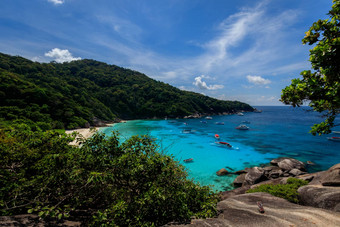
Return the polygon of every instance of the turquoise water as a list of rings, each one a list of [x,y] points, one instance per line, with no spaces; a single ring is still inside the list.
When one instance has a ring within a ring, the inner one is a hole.
[[[340,162],[340,142],[326,140],[331,135],[313,136],[308,133],[312,124],[317,123],[322,120],[318,114],[302,108],[282,107],[258,107],[264,111],[260,113],[244,113],[244,116],[233,115],[219,116],[212,116],[212,120],[201,119],[137,120],[116,124],[112,127],[101,129],[105,134],[110,135],[113,130],[118,130],[123,140],[133,135],[147,134],[158,139],[156,141],[164,152],[172,155],[187,168],[189,176],[203,185],[212,185],[217,190],[227,190],[232,189],[232,182],[237,176],[233,175],[218,177],[215,172],[224,167],[229,171],[235,171],[250,167],[268,163],[271,159],[284,156],[292,157],[304,162],[311,161],[316,164],[310,167],[310,171],[317,171],[326,169],[335,164]],[[219,134],[220,140],[231,144],[232,148],[220,146],[215,143],[215,134]],[[243,121],[249,121],[249,130],[243,131],[235,129]],[[182,161],[189,158],[195,159],[190,164]],[[225,125],[217,125],[216,122],[223,122]],[[189,131],[190,133],[183,132],[183,130]]]

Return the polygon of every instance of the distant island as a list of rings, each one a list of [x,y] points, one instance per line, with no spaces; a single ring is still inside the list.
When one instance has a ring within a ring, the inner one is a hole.
[[[223,101],[193,92],[184,91],[162,82],[154,80],[139,72],[93,60],[80,60],[67,63],[39,63],[17,56],[11,56],[0,52],[0,118],[3,125],[15,121],[22,121],[29,124],[35,124],[44,130],[53,129],[70,129],[93,126],[106,122],[113,122],[122,119],[139,119],[162,118],[166,117],[173,118],[192,115],[234,113],[241,111],[251,111],[255,110],[249,105],[238,101]]]

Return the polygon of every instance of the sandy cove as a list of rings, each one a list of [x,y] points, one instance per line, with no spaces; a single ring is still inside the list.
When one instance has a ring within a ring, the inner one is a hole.
[[[114,123],[112,124],[107,124],[106,126],[100,127],[83,128],[70,130],[65,130],[65,133],[68,134],[72,134],[74,132],[78,132],[81,136],[82,137],[86,139],[90,138],[91,136],[97,132],[101,128],[110,127],[114,125]],[[71,145],[77,145],[76,139],[80,137],[78,135],[74,141],[69,144]]]

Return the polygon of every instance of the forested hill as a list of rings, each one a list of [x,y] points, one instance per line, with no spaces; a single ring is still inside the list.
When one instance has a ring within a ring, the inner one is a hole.
[[[233,112],[242,110],[253,111],[252,107],[247,104],[236,101],[222,101],[192,92],[183,91],[167,84],[154,80],[139,72],[92,60],[82,60],[65,63],[37,63],[21,57],[8,55],[0,53],[0,122],[24,121],[34,123],[45,129],[54,128],[70,128],[83,127],[89,123],[93,125],[94,119],[111,121],[116,118],[129,119],[139,119],[156,117],[160,118],[165,116],[172,117],[181,117],[195,113],[208,113]]]

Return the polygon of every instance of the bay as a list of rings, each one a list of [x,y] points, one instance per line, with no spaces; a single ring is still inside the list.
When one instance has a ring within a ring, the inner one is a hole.
[[[309,133],[312,125],[322,121],[321,114],[312,111],[307,107],[296,108],[285,106],[269,106],[265,107],[256,107],[264,112],[260,113],[244,113],[244,116],[232,115],[212,116],[212,120],[201,119],[135,120],[116,124],[110,127],[99,130],[109,136],[113,130],[119,131],[121,140],[123,141],[133,135],[142,135],[147,134],[155,139],[161,151],[171,155],[188,169],[189,177],[203,185],[211,185],[217,191],[229,190],[233,188],[232,183],[237,175],[217,176],[216,172],[222,168],[232,172],[248,167],[264,165],[269,163],[271,159],[282,157],[291,157],[304,162],[311,161],[316,165],[308,165],[309,172],[324,170],[340,162],[340,143],[328,140],[329,135],[314,136]],[[231,144],[232,148],[218,145],[214,134],[221,136],[219,140]],[[239,130],[235,128],[245,121],[250,130]],[[182,160],[192,158],[194,162],[186,163]],[[339,131],[339,128],[334,130]]]

